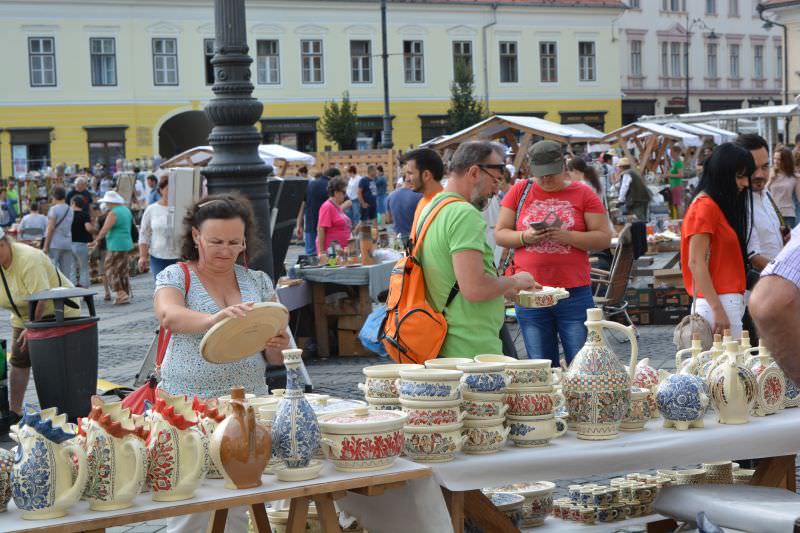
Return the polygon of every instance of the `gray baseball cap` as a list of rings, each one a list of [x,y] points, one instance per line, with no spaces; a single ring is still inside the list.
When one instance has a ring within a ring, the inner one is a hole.
[[[564,160],[561,144],[555,141],[547,140],[543,140],[532,145],[528,152],[531,166],[531,171],[532,175],[538,177],[561,173],[564,168]]]

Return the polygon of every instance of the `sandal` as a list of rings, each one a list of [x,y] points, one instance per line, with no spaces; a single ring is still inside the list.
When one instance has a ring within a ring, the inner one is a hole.
[[[116,299],[113,303],[113,305],[118,305],[129,304],[130,302],[130,297],[127,295]]]

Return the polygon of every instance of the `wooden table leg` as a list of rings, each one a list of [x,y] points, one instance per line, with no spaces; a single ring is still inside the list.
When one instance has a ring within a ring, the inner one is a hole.
[[[298,497],[291,500],[286,533],[304,533],[306,529],[309,501],[308,497]]]
[[[372,300],[369,291],[369,285],[358,285],[359,308],[359,312],[365,319],[372,311]]]
[[[227,518],[228,514],[228,508],[224,509],[219,509],[214,511],[209,520],[208,531],[210,533],[224,533]]]
[[[341,533],[341,529],[339,525],[338,516],[334,506],[334,500],[332,494],[329,493],[325,494],[321,494],[313,497],[321,525],[323,533]]]
[[[325,283],[311,282],[312,291],[312,298],[314,313],[315,329],[315,333],[317,344],[318,356],[321,358],[326,358],[330,356],[330,348],[328,334],[328,319],[327,310],[325,302]]]
[[[452,492],[442,486],[443,495],[452,521],[454,533],[463,533],[464,529],[464,492]]]
[[[250,509],[251,515],[255,528],[258,533],[271,533],[271,528],[265,507],[263,503],[259,503],[257,504],[251,504]]]
[[[781,487],[796,492],[795,454],[786,456],[772,457],[760,459],[753,477],[750,484],[755,485],[771,487]]]
[[[466,515],[475,525],[486,531],[490,531],[493,533],[519,533],[520,530],[513,524],[505,514],[498,510],[484,494],[479,490],[473,490],[464,492],[464,507]]]

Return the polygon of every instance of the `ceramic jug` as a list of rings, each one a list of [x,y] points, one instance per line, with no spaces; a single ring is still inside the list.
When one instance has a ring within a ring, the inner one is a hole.
[[[244,388],[234,388],[231,392],[232,399],[229,404],[229,413],[213,432],[210,441],[211,456],[217,469],[224,476],[226,489],[243,489],[261,486],[261,476],[271,456],[271,436],[266,428],[257,423],[254,408],[245,404]]]
[[[84,498],[89,501],[91,510],[106,511],[123,509],[131,506],[135,497],[141,491],[145,476],[144,443],[136,434],[136,428],[128,409],[122,408],[121,401],[107,404],[97,397],[92,397],[93,406],[83,426],[86,432],[85,448],[87,453],[87,482],[84,491]]]
[[[646,399],[649,405],[650,418],[657,418],[659,415],[656,405],[655,398],[655,394],[660,380],[658,371],[653,367],[649,365],[649,358],[644,358],[637,363],[631,387],[647,389],[649,392]]]
[[[785,407],[786,378],[783,372],[772,359],[770,353],[762,341],[757,349],[759,354],[749,357],[745,362],[745,366],[751,369],[756,377],[757,387],[755,403],[751,414],[758,416],[764,416],[776,413]]]
[[[724,347],[722,341],[722,337],[718,334],[714,334],[714,341],[710,350],[702,352],[698,355],[698,363],[699,367],[697,373],[701,378],[706,379],[715,365],[718,363],[718,358],[721,357],[724,352]]]
[[[731,341],[726,344],[724,361],[713,370],[709,378],[709,385],[712,402],[718,414],[719,422],[725,424],[742,424],[749,422],[749,415],[756,398],[756,391],[757,385],[755,376],[751,370],[737,361],[741,354],[739,342]]]
[[[656,397],[657,406],[664,420],[664,427],[685,430],[704,427],[703,419],[709,404],[709,399],[705,382],[698,376],[687,374],[669,374],[662,370],[662,378],[657,390]]]
[[[149,463],[148,468],[148,481],[154,501],[176,501],[192,498],[197,488],[205,476],[205,459],[202,435],[191,428],[197,424],[197,418],[188,401],[182,396],[172,396],[162,390],[158,390],[156,401],[152,409],[150,420],[150,432],[147,446]]]
[[[299,370],[301,362],[302,350],[296,349],[289,349],[282,352],[287,375],[287,387],[279,402],[272,430],[272,445],[276,451],[275,456],[284,461],[289,469],[304,468],[308,466],[316,451],[320,446],[320,431],[315,413],[304,395],[302,381]]]
[[[210,442],[213,434],[218,425],[225,419],[225,415],[228,411],[227,407],[228,403],[222,404],[217,399],[203,400],[194,397],[192,407],[198,418],[198,424],[193,428],[202,433],[203,437],[205,461],[206,463],[206,479],[222,479],[223,475],[219,470],[212,459],[210,448]]]
[[[66,423],[66,418],[64,414],[57,415],[55,408],[46,409],[40,412],[25,404],[24,415],[19,423],[17,432],[13,436],[18,443],[15,453],[12,474],[12,492],[15,504],[22,512],[22,518],[30,520],[57,518],[65,515],[68,509],[78,501],[84,489],[87,478],[87,467],[85,451],[73,441],[75,435]],[[73,482],[72,465],[73,457],[77,462],[77,475]]]
[[[636,368],[638,352],[638,346],[634,328],[603,320],[603,315],[600,309],[595,308],[587,310],[588,319],[585,323],[588,329],[587,342],[575,357],[562,379],[562,387],[569,413],[570,427],[576,429],[578,439],[601,440],[615,438],[618,434],[619,424],[627,413],[630,401],[632,376]],[[611,328],[623,331],[628,337],[631,343],[630,373],[626,372],[624,367],[617,357],[606,345],[602,335],[603,328]]]
[[[700,363],[700,354],[703,352],[702,347],[702,341],[696,334],[693,338],[691,347],[676,352],[675,357],[676,373],[696,375],[699,369]],[[683,361],[683,356],[687,354],[691,356],[687,359]]]

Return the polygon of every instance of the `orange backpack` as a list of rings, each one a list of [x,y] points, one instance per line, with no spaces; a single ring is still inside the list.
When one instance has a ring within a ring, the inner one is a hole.
[[[465,200],[453,197],[446,197],[435,204],[423,219],[421,228],[418,232],[411,253],[397,262],[391,273],[387,303],[387,312],[381,327],[381,340],[391,358],[399,363],[414,363],[421,364],[438,356],[448,330],[444,312],[438,312],[428,303],[422,265],[417,258],[424,237],[435,216],[447,205]],[[448,296],[445,308],[451,303],[459,290],[456,283]]]

